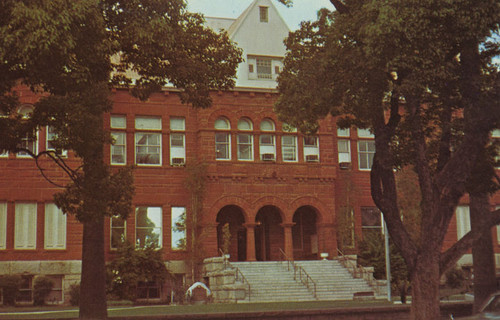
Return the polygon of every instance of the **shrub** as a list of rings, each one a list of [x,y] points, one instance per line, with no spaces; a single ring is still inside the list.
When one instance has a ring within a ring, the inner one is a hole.
[[[79,305],[80,289],[80,284],[74,284],[70,286],[70,290],[69,293],[70,297],[69,301],[72,306],[77,306]]]
[[[144,248],[136,248],[128,242],[123,242],[118,249],[118,257],[107,265],[107,290],[108,294],[123,300],[128,300],[135,301],[137,297],[137,288],[139,283],[164,282],[170,274],[167,269],[163,260],[161,251],[157,250],[154,246],[149,245]]]
[[[50,278],[41,276],[36,278],[35,278],[33,286],[33,297],[34,305],[37,306],[41,306],[45,304],[45,300],[51,291],[54,285],[54,283]]]
[[[8,275],[0,277],[0,287],[3,292],[3,301],[4,305],[14,306],[16,302],[16,299],[18,295],[21,282],[21,276]]]
[[[446,285],[450,288],[455,289],[459,288],[463,286],[466,279],[465,273],[462,269],[456,268],[447,271],[446,273]]]

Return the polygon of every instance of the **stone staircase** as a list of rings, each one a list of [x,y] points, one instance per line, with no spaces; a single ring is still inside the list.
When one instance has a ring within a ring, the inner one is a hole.
[[[244,276],[250,285],[250,302],[268,302],[291,301],[311,301],[316,300],[313,295],[301,282],[294,280],[293,272],[288,272],[286,266],[286,261],[268,261],[264,262],[232,262],[230,266],[237,267]],[[248,302],[248,295],[245,300],[237,302]]]
[[[312,261],[296,261],[295,263],[303,268],[316,283],[316,294],[318,300],[352,300],[355,294],[362,293],[366,294],[367,293],[374,292],[374,288],[371,287],[366,280],[359,278],[354,278],[349,271],[336,260],[316,260]]]
[[[379,297],[375,288],[371,287],[367,280],[353,277],[347,268],[337,260],[326,260],[294,261],[295,267],[295,278],[293,264],[287,261],[245,262],[228,262],[223,257],[205,258],[205,276],[209,279],[210,287],[213,293],[214,302],[268,302],[291,301],[340,300],[365,299],[371,299]],[[300,280],[299,273],[309,284],[309,288]],[[364,277],[370,278],[372,273],[366,273]],[[314,283],[316,288],[314,296],[313,290]]]

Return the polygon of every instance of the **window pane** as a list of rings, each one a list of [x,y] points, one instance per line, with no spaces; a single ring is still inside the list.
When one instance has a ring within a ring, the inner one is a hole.
[[[268,7],[260,6],[259,7],[259,12],[260,22],[268,22]]]
[[[238,159],[241,160],[253,160],[253,146],[252,135],[246,134],[240,134],[237,136],[238,142]]]
[[[243,118],[239,120],[238,125],[238,129],[241,130],[252,130],[252,123],[247,119]]]
[[[274,122],[268,119],[263,119],[260,125],[260,130],[263,131],[274,131],[275,129]]]
[[[214,128],[220,130],[225,130],[230,129],[230,125],[228,120],[224,118],[219,118],[215,121]]]
[[[350,129],[348,128],[344,129],[338,128],[337,131],[337,136],[340,137],[349,137],[350,135]]]
[[[111,227],[111,248],[115,249],[119,247],[119,245],[125,241],[126,237],[126,221],[120,217],[118,216],[113,216],[115,217],[111,217],[110,221]]]
[[[45,249],[66,249],[66,215],[54,204],[50,203],[45,205]]]
[[[136,164],[161,164],[161,148],[160,144],[161,140],[161,135],[154,133],[136,133]]]
[[[170,121],[170,128],[171,130],[180,131],[184,131],[185,129],[185,119],[183,118],[171,118]]]
[[[15,236],[14,245],[15,249],[36,249],[36,219],[37,203],[15,203]]]
[[[315,136],[305,136],[304,139],[304,146],[311,147],[317,147],[318,145],[318,138]]]
[[[369,129],[359,129],[358,127],[357,131],[358,133],[358,137],[373,138],[374,136],[370,131]]]
[[[470,219],[470,211],[469,206],[458,206],[456,209],[457,234],[457,240],[460,240],[463,236],[471,230]]]
[[[186,250],[186,209],[183,207],[172,207],[171,212],[171,246],[172,250]]]
[[[112,132],[111,134],[114,141],[114,142],[111,146],[111,164],[125,164],[126,162],[126,133],[124,132]]]
[[[155,117],[136,117],[135,122],[135,127],[136,129],[155,130],[160,130],[162,129],[161,118]]]
[[[296,153],[296,137],[294,136],[282,136],[282,151],[283,161],[295,161],[297,160]]]
[[[274,136],[272,135],[261,135],[260,138],[260,144],[263,145],[274,145]]]
[[[110,119],[110,124],[111,128],[116,129],[125,129],[126,127],[126,117],[123,115],[112,115]]]
[[[7,213],[7,204],[5,203],[0,203],[0,250],[2,249],[6,249],[6,239],[7,227],[6,223]]]
[[[257,70],[257,77],[263,79],[272,79],[272,76],[271,59],[263,58],[256,58]]]
[[[184,134],[173,134],[175,133],[171,134],[171,147],[184,147]]]
[[[372,139],[367,141],[358,141],[358,151],[359,169],[363,170],[367,170],[371,169],[375,152],[375,143]]]
[[[162,246],[162,207],[136,207],[136,247],[142,248],[146,246],[153,245],[159,248]]]
[[[228,133],[216,133],[215,137],[216,159],[230,160],[230,137]]]

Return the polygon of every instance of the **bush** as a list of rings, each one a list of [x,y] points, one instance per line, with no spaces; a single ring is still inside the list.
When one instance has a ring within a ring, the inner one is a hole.
[[[466,279],[465,273],[462,269],[456,268],[447,271],[446,273],[446,285],[450,288],[455,289],[459,288],[463,286]]]
[[[42,276],[35,278],[33,286],[33,297],[34,305],[37,306],[41,306],[45,304],[45,300],[52,290],[54,283],[50,278]]]
[[[80,284],[74,284],[70,286],[70,290],[69,293],[70,297],[69,301],[72,306],[77,306],[79,305],[80,289]]]
[[[4,305],[13,306],[16,304],[16,299],[18,295],[21,282],[21,276],[8,275],[0,277],[0,288],[3,292],[3,301]]]
[[[122,300],[128,300],[135,301],[137,298],[139,283],[163,283],[170,275],[166,267],[162,257],[162,253],[153,246],[147,246],[144,248],[137,248],[132,244],[128,242],[124,242],[118,249],[118,257],[107,265],[107,294]]]

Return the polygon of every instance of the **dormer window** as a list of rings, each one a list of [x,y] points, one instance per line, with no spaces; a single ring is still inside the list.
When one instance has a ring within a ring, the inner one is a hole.
[[[268,7],[262,6],[260,6],[259,9],[260,22],[268,22]]]
[[[259,56],[252,55],[248,55],[247,59],[248,63],[248,79],[253,80],[276,80],[276,79],[283,67],[283,63],[281,58],[277,57]]]

